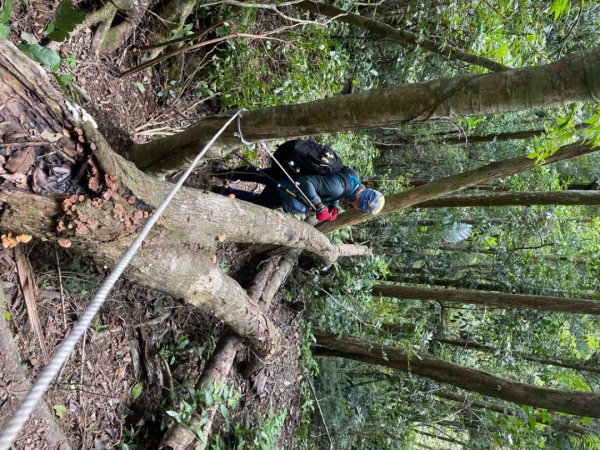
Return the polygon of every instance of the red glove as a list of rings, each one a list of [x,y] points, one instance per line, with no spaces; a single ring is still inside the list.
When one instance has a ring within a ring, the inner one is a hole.
[[[330,214],[330,213],[327,207],[325,207],[317,211],[316,216],[316,218],[320,221],[327,221],[332,220]]]
[[[337,219],[339,212],[338,208],[336,207],[331,207],[327,209],[329,209],[329,212],[330,216],[328,220],[330,221],[334,221]]]

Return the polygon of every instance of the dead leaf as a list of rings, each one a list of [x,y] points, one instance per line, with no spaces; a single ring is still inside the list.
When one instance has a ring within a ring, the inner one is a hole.
[[[32,178],[32,189],[35,193],[40,194],[44,192],[44,191],[48,191],[48,178],[45,172],[39,164],[34,170]]]
[[[235,196],[236,195],[232,193],[228,195],[228,198],[232,200],[236,198]]]
[[[44,362],[48,362],[48,351],[46,347],[44,334],[42,329],[37,310],[37,305],[34,293],[35,285],[31,275],[29,265],[24,251],[22,246],[15,247],[15,257],[19,279],[24,297],[30,322],[33,330],[38,340],[44,358]]]
[[[211,260],[212,264],[216,264],[217,260],[217,256],[216,255],[212,255],[211,258]]]
[[[226,237],[226,235],[225,234],[221,234],[218,236],[218,240],[221,242],[225,241]]]
[[[29,133],[26,131],[16,131],[5,134],[6,139],[11,140],[17,139],[25,137],[29,137]]]
[[[40,135],[41,138],[49,142],[55,142],[63,138],[63,134],[53,132],[48,130],[44,130]]]
[[[26,147],[26,148],[18,150],[12,154],[5,165],[6,170],[12,173],[20,173],[24,174],[27,173],[31,166],[34,164],[36,155],[34,147]]]
[[[77,148],[73,147],[64,146],[63,149],[64,153],[66,153],[69,157],[73,158],[77,158],[78,156]]]
[[[17,188],[22,189],[28,189],[27,178],[23,173],[16,173],[14,174],[4,174],[0,175],[1,176],[7,180],[13,183]]]
[[[71,172],[71,168],[70,167],[66,165],[61,165],[63,166],[57,166],[52,168],[52,172],[57,175],[63,175],[68,174]]]

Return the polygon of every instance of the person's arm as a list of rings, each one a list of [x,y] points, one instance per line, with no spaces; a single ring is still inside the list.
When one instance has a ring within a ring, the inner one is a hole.
[[[336,200],[344,191],[344,186],[339,177],[325,175],[321,176],[317,175],[299,177],[299,187],[315,207],[317,211],[316,218],[322,221],[327,220],[333,220],[337,219],[338,211],[336,207],[330,208],[329,205],[336,205]]]

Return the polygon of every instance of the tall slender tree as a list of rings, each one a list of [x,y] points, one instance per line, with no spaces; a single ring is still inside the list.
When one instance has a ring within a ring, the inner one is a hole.
[[[380,285],[374,285],[372,290],[374,295],[380,295],[405,300],[409,299],[430,300],[446,303],[453,303],[476,304],[484,306],[507,308],[532,309],[543,311],[549,311],[582,314],[600,314],[600,300],[564,298],[559,297],[511,294],[493,292],[469,290],[445,289],[426,288],[410,286],[394,285]]]
[[[416,353],[347,335],[339,336],[327,333],[316,333],[316,342],[312,347],[314,355],[328,357],[339,357],[392,368],[415,374],[470,391],[524,405],[581,416],[600,417],[600,394],[589,392],[555,390],[518,382],[482,371],[466,367],[427,355]]]

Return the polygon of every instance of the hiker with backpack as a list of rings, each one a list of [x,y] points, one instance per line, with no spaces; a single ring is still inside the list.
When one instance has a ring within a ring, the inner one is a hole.
[[[274,209],[281,207],[287,213],[306,214],[310,209],[314,210],[319,221],[335,221],[339,213],[339,201],[344,199],[349,201],[351,205],[365,214],[378,214],[384,206],[384,197],[380,192],[365,187],[361,182],[356,172],[344,165],[338,155],[330,148],[312,141],[302,140],[292,140],[280,145],[272,156],[273,160],[269,168],[261,169],[248,167],[226,173],[241,181],[259,182],[265,186],[262,192],[258,194],[230,188],[221,189],[220,192],[225,195],[233,194],[236,198]]]

